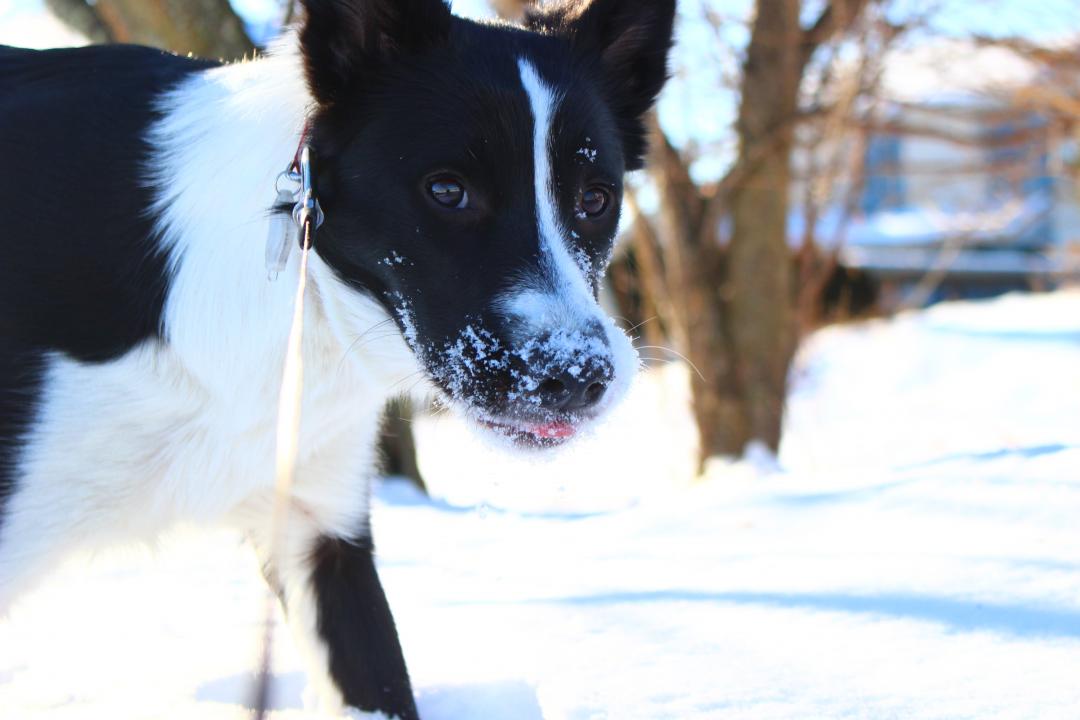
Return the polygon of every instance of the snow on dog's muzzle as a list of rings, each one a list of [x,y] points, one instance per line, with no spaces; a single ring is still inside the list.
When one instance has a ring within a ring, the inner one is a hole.
[[[610,349],[599,327],[583,331],[556,331],[526,342],[511,352],[524,366],[515,379],[516,388],[508,395],[508,404],[503,419],[487,422],[488,427],[521,442],[547,446],[557,445],[574,437],[582,424],[594,418],[614,379],[615,372]]]
[[[482,426],[520,446],[553,447],[574,438],[583,427],[596,419],[610,406],[617,377],[616,363],[605,328],[598,322],[588,322],[575,329],[548,330],[529,337],[504,327],[500,337],[479,323],[469,325],[439,354],[444,362],[433,364],[437,369],[433,374],[455,403]]]
[[[525,362],[527,370],[520,380],[522,399],[546,412],[561,415],[584,415],[597,406],[605,395],[614,378],[614,369],[610,349],[599,328],[591,328],[587,331],[561,331],[550,333],[536,340],[527,342],[516,354]]]

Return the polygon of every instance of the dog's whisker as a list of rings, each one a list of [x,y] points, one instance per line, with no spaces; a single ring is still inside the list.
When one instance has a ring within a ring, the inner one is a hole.
[[[337,372],[340,373],[349,353],[364,347],[364,345],[358,345],[367,335],[393,321],[389,318],[386,318],[370,327],[366,330],[355,337],[344,351],[341,359],[338,365]],[[368,343],[375,342],[389,337],[393,337],[394,332],[368,339]]]
[[[408,389],[410,390],[423,381],[424,370],[419,370],[409,374],[395,382],[389,387],[392,391],[396,390],[399,386],[419,376],[420,376],[420,380]]]
[[[670,353],[680,359],[687,363],[704,383],[708,382],[705,377],[695,364],[687,357],[683,354],[673,349],[662,346],[647,345],[638,347],[637,350],[651,349],[658,350]]]
[[[648,323],[659,319],[658,316],[653,316],[634,325],[626,330],[627,334],[632,333]]]

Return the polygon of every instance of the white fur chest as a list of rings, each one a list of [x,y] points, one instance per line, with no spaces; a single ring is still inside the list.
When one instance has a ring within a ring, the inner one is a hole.
[[[22,460],[23,482],[32,501],[70,512],[48,513],[81,530],[78,534],[106,540],[149,537],[174,522],[215,523],[226,521],[251,527],[268,515],[272,500],[276,391],[255,398],[251,383],[225,395],[201,384],[186,370],[172,349],[158,341],[144,344],[118,360],[103,364],[84,364],[57,355],[50,359],[42,407]],[[366,516],[368,483],[374,460],[372,447],[385,394],[359,376],[348,361],[327,377],[330,356],[321,359],[306,351],[309,368],[304,397],[300,452],[294,498],[301,509],[305,506],[343,528],[352,528]],[[22,514],[16,500],[13,517],[38,515],[29,508]]]

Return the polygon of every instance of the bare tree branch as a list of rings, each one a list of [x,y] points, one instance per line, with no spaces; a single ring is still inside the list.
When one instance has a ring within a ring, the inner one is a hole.
[[[643,304],[650,308],[659,318],[661,324],[669,334],[685,325],[685,320],[679,316],[680,309],[674,301],[676,294],[670,286],[670,277],[665,265],[660,239],[652,222],[644,214],[639,207],[635,193],[632,188],[627,188],[624,197],[627,206],[634,216],[634,221],[630,231],[630,239],[634,252],[634,257],[639,270],[636,275],[641,287],[644,298]],[[653,337],[649,344],[659,344],[659,338]]]
[[[803,32],[801,44],[801,61],[802,67],[806,65],[818,47],[836,35],[848,32],[858,19],[869,0],[831,0],[826,6],[812,25]]]
[[[1006,48],[1025,58],[1029,59],[1044,65],[1062,68],[1080,69],[1080,52],[1074,47],[1053,48],[1040,45],[1026,38],[1012,37],[1005,37],[1001,38],[975,34],[972,38],[977,45],[984,47],[999,47]]]
[[[674,147],[661,127],[655,110],[646,118],[651,138],[649,158],[650,168],[662,197],[662,207],[669,209],[670,219],[676,226],[668,236],[690,238],[694,236],[693,229],[697,227],[703,211],[703,202],[697,187],[690,175],[688,166],[678,149]]]

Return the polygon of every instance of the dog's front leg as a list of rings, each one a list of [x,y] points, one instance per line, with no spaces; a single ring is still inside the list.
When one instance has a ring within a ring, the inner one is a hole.
[[[293,535],[286,544],[286,568],[271,567],[264,559],[264,574],[281,598],[294,636],[308,656],[313,683],[322,703],[349,711],[378,712],[399,720],[417,720],[418,714],[395,625],[376,570],[371,539],[365,535],[350,539],[310,533],[304,541]]]
[[[330,677],[342,695],[346,706],[368,711],[378,711],[401,720],[415,720],[418,716],[408,675],[393,619],[376,570],[370,537],[352,540],[325,537],[318,539],[311,558],[312,566],[311,579],[317,606],[317,631],[328,649]]]

